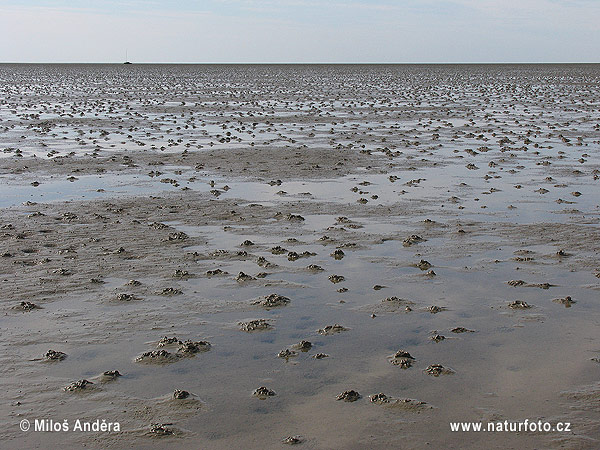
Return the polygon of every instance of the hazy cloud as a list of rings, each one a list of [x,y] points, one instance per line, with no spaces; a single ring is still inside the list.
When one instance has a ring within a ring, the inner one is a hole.
[[[89,0],[53,1],[35,0],[16,3],[0,1],[0,61],[121,62],[127,47],[130,59],[139,62],[525,62],[595,62],[600,50],[600,1],[593,0],[362,0],[337,0],[327,1],[305,0],[177,0],[151,1],[129,0]]]

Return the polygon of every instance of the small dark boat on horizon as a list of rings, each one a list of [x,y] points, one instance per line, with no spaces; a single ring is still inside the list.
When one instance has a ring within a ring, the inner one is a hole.
[[[122,64],[132,64],[128,59],[128,51],[126,48],[126,55],[125,62]]]

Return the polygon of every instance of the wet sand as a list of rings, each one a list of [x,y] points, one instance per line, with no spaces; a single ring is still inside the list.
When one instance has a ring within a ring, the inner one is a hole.
[[[599,65],[398,66],[220,66],[0,65],[0,245],[2,430],[3,448],[87,447],[92,448],[285,448],[288,443],[314,449],[404,448],[599,448],[600,279],[600,69]],[[573,423],[569,433],[452,433],[449,422],[521,420]],[[22,433],[19,420],[101,419],[121,423],[119,433]],[[391,402],[371,402],[369,396],[384,392]]]

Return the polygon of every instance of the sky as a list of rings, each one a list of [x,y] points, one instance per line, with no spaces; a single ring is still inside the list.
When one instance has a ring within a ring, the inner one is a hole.
[[[123,62],[126,58],[137,63],[452,63],[535,62],[600,62],[600,0],[226,0],[0,0],[0,62]]]

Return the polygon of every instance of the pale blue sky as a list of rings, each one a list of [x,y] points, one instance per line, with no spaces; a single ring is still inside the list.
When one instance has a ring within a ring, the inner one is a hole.
[[[600,0],[330,0],[146,0],[0,0],[0,62],[122,62],[127,48],[130,60],[137,62],[477,62],[600,62]]]

